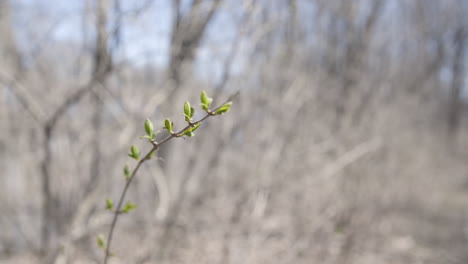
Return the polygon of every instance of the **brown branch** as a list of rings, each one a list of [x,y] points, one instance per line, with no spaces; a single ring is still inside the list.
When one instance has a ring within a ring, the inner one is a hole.
[[[107,264],[108,260],[111,255],[111,246],[113,235],[117,222],[119,215],[123,213],[121,210],[126,195],[129,188],[139,169],[143,163],[151,158],[152,154],[160,148],[160,146],[164,144],[170,140],[174,138],[181,137],[187,130],[204,121],[208,118],[216,115],[215,112],[228,102],[232,101],[232,98],[238,95],[238,92],[230,96],[228,100],[213,110],[208,110],[206,115],[197,121],[193,122],[189,122],[189,124],[179,131],[171,134],[166,137],[159,142],[157,142],[154,140],[150,142],[154,145],[153,146],[150,151],[147,152],[142,159],[140,159],[131,174],[126,183],[118,200],[117,206],[114,210],[114,215],[111,224],[107,239],[107,243],[106,247],[104,260],[104,264]]]

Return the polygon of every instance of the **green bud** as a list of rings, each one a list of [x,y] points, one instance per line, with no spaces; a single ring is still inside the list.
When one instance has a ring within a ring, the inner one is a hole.
[[[184,136],[193,137],[195,135],[192,131],[188,130],[186,131],[181,135]]]
[[[136,159],[134,160],[139,160],[140,151],[139,150],[135,145],[132,145],[130,149],[130,153],[127,154],[130,156],[130,157]]]
[[[205,91],[203,90],[201,93],[200,100],[202,104],[208,104],[208,97]]]
[[[232,105],[232,102],[229,102],[220,107],[216,110],[215,115],[220,115],[229,111]]]
[[[128,180],[130,177],[130,171],[127,164],[123,167],[125,168],[123,170],[126,180]]]
[[[190,118],[193,118],[195,111],[196,110],[192,107],[191,106]]]
[[[154,127],[152,123],[149,119],[146,119],[144,125],[145,131],[149,138],[152,139],[153,139],[154,133]]]
[[[208,111],[209,109],[209,107],[212,101],[212,98],[209,98],[204,90],[203,90],[200,97],[201,104],[199,105],[201,106],[203,110]]]
[[[111,212],[114,208],[114,205],[112,200],[108,198],[106,200],[106,208],[107,210],[111,210]]]
[[[183,133],[178,136],[181,137],[186,136],[190,137],[192,137],[196,134],[193,133],[201,124],[202,123],[198,123],[192,127],[187,128]]]
[[[200,123],[195,124],[197,125],[193,125],[195,126],[191,128],[190,131],[193,132],[197,129],[198,129],[198,127],[202,124]]]
[[[187,100],[184,105],[184,114],[187,118],[187,116],[190,117],[192,116],[191,112],[191,108],[192,109],[190,104]]]
[[[136,205],[130,202],[127,202],[124,206],[122,210],[122,212],[126,213],[130,213],[129,212],[137,207]]]
[[[165,128],[168,132],[172,134],[173,132],[173,124],[170,119],[165,119]]]
[[[97,236],[97,243],[100,248],[105,250],[106,248],[106,243],[104,239],[104,236],[101,234]]]

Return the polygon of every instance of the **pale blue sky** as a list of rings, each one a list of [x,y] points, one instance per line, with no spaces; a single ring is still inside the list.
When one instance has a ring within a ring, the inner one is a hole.
[[[40,46],[47,47],[49,43],[57,42],[76,43],[78,48],[83,42],[84,25],[82,16],[86,1],[76,0],[67,1],[51,0],[16,0],[12,2],[18,42],[22,49],[29,51]],[[137,16],[128,15],[124,17],[122,32],[122,43],[117,55],[117,59],[126,59],[137,65],[151,64],[163,67],[168,63],[168,48],[171,25],[171,13],[170,0],[154,0],[151,5]],[[231,43],[236,31],[233,23],[236,13],[225,6],[217,15],[208,32],[208,36],[198,55],[195,68],[200,77],[216,81],[220,74],[220,70],[223,60],[231,48]],[[130,0],[122,2],[122,9],[127,12],[140,8],[145,1]],[[92,29],[86,32],[88,40],[92,39]],[[238,59],[233,70],[238,69],[242,60]],[[92,25],[92,21],[88,21],[88,26]]]

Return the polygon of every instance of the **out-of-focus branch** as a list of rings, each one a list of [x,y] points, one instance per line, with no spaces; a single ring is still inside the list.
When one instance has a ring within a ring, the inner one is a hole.
[[[372,139],[372,140],[362,143],[352,149],[341,156],[333,162],[327,166],[325,168],[317,179],[326,179],[332,177],[340,172],[347,167],[356,162],[364,156],[377,150],[383,145],[380,139]]]
[[[452,73],[453,75],[450,90],[450,101],[448,117],[448,127],[449,133],[454,134],[458,129],[460,121],[460,111],[461,101],[460,103],[461,92],[464,86],[464,82],[465,58],[466,41],[467,35],[463,26],[459,26],[461,27],[456,31],[453,42],[454,44],[454,55],[452,69]]]
[[[169,98],[172,99],[181,84],[181,73],[184,64],[192,62],[195,56],[195,53],[199,46],[200,42],[204,35],[208,24],[212,19],[220,4],[224,0],[213,0],[206,14],[201,13],[201,1],[193,1],[190,9],[187,15],[183,16],[181,10],[181,2],[177,0],[173,2],[173,25],[171,37],[171,49],[169,67],[171,80],[174,82],[174,86]]]
[[[41,106],[35,102],[26,91],[26,89],[15,80],[8,79],[3,73],[0,73],[0,82],[11,92],[15,95],[19,102],[24,108],[26,111],[37,124],[42,124],[44,119],[46,119],[46,115],[44,111]]]
[[[246,28],[245,28],[249,21],[252,15],[253,11],[253,6],[255,6],[256,0],[252,0],[250,9],[245,12],[242,16],[239,24],[237,28],[237,33],[234,40],[232,41],[230,51],[228,55],[224,61],[222,74],[220,79],[215,88],[217,93],[219,93],[226,85],[231,75],[231,69],[241,44],[241,40],[245,35]]]
[[[94,68],[92,77],[89,83],[77,90],[70,96],[65,99],[55,110],[51,116],[45,123],[43,127],[44,139],[43,147],[45,154],[41,164],[41,173],[43,201],[41,239],[42,250],[45,254],[50,246],[50,239],[52,231],[57,228],[54,210],[56,198],[53,196],[51,188],[51,175],[52,153],[51,142],[53,138],[53,133],[58,122],[65,114],[69,107],[80,100],[92,89],[98,84],[103,85],[112,68],[112,61],[108,51],[107,16],[107,0],[97,0],[96,5],[96,29],[97,33],[94,57]],[[100,154],[99,144],[94,144],[95,148],[93,152],[95,155],[91,169],[91,176],[90,181],[85,189],[85,197],[95,188],[99,170]],[[100,118],[101,113],[99,106],[102,103],[97,99],[97,108],[93,120],[97,131],[99,130]]]

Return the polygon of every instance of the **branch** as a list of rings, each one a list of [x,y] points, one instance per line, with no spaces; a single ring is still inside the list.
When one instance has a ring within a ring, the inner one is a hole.
[[[321,179],[326,179],[332,177],[340,172],[366,155],[375,151],[382,147],[382,143],[379,138],[375,138],[358,145],[352,149],[345,153],[332,163],[324,169],[320,178]]]
[[[41,124],[45,119],[45,115],[44,111],[36,101],[30,98],[31,96],[27,91],[27,89],[19,84],[15,78],[8,78],[2,73],[0,73],[0,83],[8,90],[17,98],[19,103],[23,106],[26,111],[30,116],[37,124]]]
[[[185,121],[189,124],[177,132],[171,132],[169,128],[168,130],[170,134],[159,142],[151,138],[150,141],[153,146],[150,151],[145,154],[143,158],[140,159],[128,178],[120,196],[116,207],[113,211],[114,213],[107,239],[107,244],[105,250],[104,264],[107,264],[108,259],[111,255],[111,246],[113,235],[117,222],[119,215],[123,213],[122,208],[127,192],[130,186],[138,171],[143,163],[151,158],[154,152],[158,150],[161,146],[169,141],[174,138],[183,137],[187,131],[190,131],[208,118],[214,116],[221,114],[228,111],[230,107],[230,102],[233,97],[237,96],[238,92],[230,96],[228,100],[213,110],[208,110],[206,107],[206,115],[197,121],[193,122],[190,119]],[[228,110],[221,113],[217,111],[220,111],[227,106]],[[211,98],[209,98],[209,102],[207,106],[208,107],[211,102]],[[190,114],[193,115],[193,112]]]

